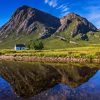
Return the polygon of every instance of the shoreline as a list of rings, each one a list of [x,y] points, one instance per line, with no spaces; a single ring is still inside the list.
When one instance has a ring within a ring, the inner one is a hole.
[[[82,58],[68,57],[44,57],[30,56],[16,56],[8,55],[10,56],[6,55],[1,55],[0,58],[0,60],[13,61],[21,61],[34,62],[43,62],[56,63],[67,63],[71,62],[76,63],[100,63],[100,59],[98,58]]]

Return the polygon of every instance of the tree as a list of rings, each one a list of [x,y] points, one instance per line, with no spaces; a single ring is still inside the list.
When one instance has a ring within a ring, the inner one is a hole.
[[[44,47],[43,43],[41,42],[43,41],[37,40],[32,41],[34,40],[30,40],[27,45],[28,49],[29,49],[42,50]]]
[[[33,49],[34,48],[33,45],[33,40],[30,40],[27,44],[27,48],[29,49]]]
[[[45,47],[44,46],[42,42],[42,41],[37,40],[37,42],[36,40],[33,44],[34,49],[37,50],[41,50]]]

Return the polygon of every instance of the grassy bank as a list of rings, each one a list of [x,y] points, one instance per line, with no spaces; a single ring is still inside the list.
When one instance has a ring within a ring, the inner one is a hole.
[[[4,49],[6,50],[2,49],[4,50],[0,50],[0,55],[5,55],[10,56],[8,55],[13,56],[28,56],[43,57],[63,57],[61,58],[67,57],[82,58],[100,58],[100,46],[91,46],[89,47],[84,47],[70,48],[62,49],[48,50],[40,50],[42,51],[36,50],[31,50],[17,51],[9,49]]]

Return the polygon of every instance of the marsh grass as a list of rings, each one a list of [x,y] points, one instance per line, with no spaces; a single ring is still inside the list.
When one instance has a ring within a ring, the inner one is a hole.
[[[58,49],[52,50],[54,49],[48,50],[27,50],[17,51],[10,49],[6,49],[0,50],[0,55],[7,55],[10,56],[8,55],[21,56],[29,56],[44,57],[74,57],[78,58],[76,57],[81,58],[100,58],[100,47],[96,46],[98,47],[94,46],[89,46],[91,47],[84,47],[70,48],[62,49]]]

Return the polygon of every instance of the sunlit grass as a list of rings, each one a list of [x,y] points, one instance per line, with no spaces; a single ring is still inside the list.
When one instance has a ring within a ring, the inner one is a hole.
[[[16,51],[12,49],[6,49],[0,50],[0,54],[2,55],[6,55],[21,56],[29,56],[44,57],[74,57],[78,58],[76,57],[87,58],[98,58],[99,57],[100,59],[100,47],[96,46],[92,46],[88,47],[80,47],[70,48],[62,49],[58,49],[52,50],[54,49],[50,50],[30,50]]]

